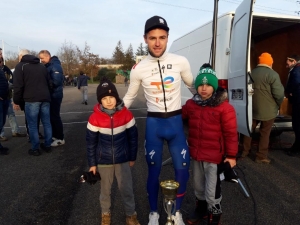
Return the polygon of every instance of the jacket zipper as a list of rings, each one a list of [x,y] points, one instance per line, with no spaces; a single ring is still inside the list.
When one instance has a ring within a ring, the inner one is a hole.
[[[163,80],[161,69],[159,60],[157,60],[159,69],[160,75],[162,85],[164,100],[165,112],[167,112],[166,100],[165,93],[164,85]]]
[[[114,136],[113,129],[114,125],[113,127],[114,123],[113,122],[113,116],[110,116],[111,120],[111,135],[112,133],[111,138],[111,142],[112,144],[111,149],[112,147],[113,164],[115,164],[115,160],[114,149],[114,141],[113,134]]]

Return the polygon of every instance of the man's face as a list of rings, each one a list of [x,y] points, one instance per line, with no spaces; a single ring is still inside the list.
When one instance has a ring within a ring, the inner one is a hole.
[[[287,58],[286,63],[286,68],[290,68],[294,66],[296,64],[296,60],[289,58]]]
[[[156,57],[161,57],[164,53],[167,47],[168,37],[168,32],[162,29],[158,29],[160,28],[149,31],[146,35],[145,33],[144,37],[145,43],[148,45],[149,53],[151,56]]]
[[[41,53],[40,55],[39,53],[39,57],[42,63],[45,64],[49,63],[51,57],[49,56],[51,55]]]

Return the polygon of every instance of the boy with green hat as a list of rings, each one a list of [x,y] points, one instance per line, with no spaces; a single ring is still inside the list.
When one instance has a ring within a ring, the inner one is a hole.
[[[222,212],[221,205],[221,198],[222,200],[219,172],[218,171],[218,164],[225,163],[229,163],[232,168],[236,165],[236,155],[238,151],[238,145],[237,126],[235,110],[228,102],[227,91],[218,87],[218,79],[215,71],[211,68],[209,64],[204,64],[199,71],[195,81],[195,87],[197,92],[192,99],[188,100],[182,108],[182,118],[188,120],[189,126],[189,133],[188,142],[192,159],[194,188],[196,199],[196,207],[192,214],[188,217],[188,224],[197,224],[201,221],[207,220],[208,225],[215,225],[219,224]]]

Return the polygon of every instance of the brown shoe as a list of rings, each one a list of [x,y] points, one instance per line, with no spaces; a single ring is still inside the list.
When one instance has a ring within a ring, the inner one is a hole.
[[[265,164],[270,164],[271,160],[267,158],[262,159],[256,158],[255,161],[256,163]]]
[[[8,139],[8,138],[4,136],[0,136],[0,140],[1,142],[9,140]]]
[[[140,225],[140,224],[137,219],[137,215],[136,211],[133,215],[129,216],[127,214],[126,219],[126,225]]]
[[[110,225],[111,223],[111,214],[109,213],[102,213],[101,225]]]
[[[241,158],[244,158],[248,156],[249,154],[249,152],[245,151],[243,151],[241,155]]]
[[[12,133],[12,136],[15,137],[25,137],[28,135],[24,133]]]

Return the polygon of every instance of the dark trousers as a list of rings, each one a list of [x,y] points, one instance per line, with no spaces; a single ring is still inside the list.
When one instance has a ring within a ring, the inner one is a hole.
[[[261,123],[259,128],[260,136],[258,150],[256,154],[256,157],[259,159],[263,159],[267,158],[268,152],[269,142],[269,138],[271,131],[275,118],[267,121],[261,121],[253,119],[252,130],[252,132],[254,132],[256,127],[259,122]],[[251,148],[251,144],[252,138],[247,136],[244,136],[243,140],[244,152],[249,153],[249,152]]]
[[[295,141],[293,145],[293,148],[296,150],[300,151],[300,103],[293,103],[292,110],[292,125],[295,135]]]
[[[57,139],[62,140],[64,139],[63,126],[62,121],[60,115],[60,111],[62,100],[62,98],[51,98],[50,109],[50,118],[52,129],[52,136]]]
[[[9,100],[0,100],[0,129],[1,131],[4,126],[6,121],[6,117],[9,104]],[[0,144],[0,148],[2,148],[1,142]]]

